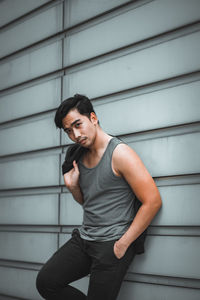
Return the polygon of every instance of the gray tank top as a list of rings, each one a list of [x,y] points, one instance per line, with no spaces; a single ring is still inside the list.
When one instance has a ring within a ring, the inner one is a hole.
[[[84,199],[83,210],[84,212],[82,225],[79,229],[80,234],[83,239],[101,241],[111,240],[120,238],[126,231],[130,225],[134,217],[134,203],[135,195],[127,182],[121,177],[115,175],[112,169],[112,155],[114,150],[118,144],[123,143],[119,139],[114,137],[110,140],[106,149],[99,163],[94,168],[87,168],[80,160],[79,163],[80,176],[79,181],[83,194]]]

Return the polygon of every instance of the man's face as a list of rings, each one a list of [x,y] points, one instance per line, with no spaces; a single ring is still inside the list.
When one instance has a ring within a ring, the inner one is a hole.
[[[95,114],[96,113],[91,113],[90,118],[90,119],[86,116],[79,113],[77,109],[73,109],[68,112],[68,113],[62,120],[62,122],[64,130],[72,141],[73,141],[80,144],[85,147],[88,148],[93,144],[96,137],[96,132],[97,128],[98,120]]]

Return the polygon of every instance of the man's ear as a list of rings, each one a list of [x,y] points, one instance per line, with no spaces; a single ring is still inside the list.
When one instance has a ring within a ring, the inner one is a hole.
[[[93,112],[91,112],[90,115],[90,119],[93,124],[96,125],[98,124],[98,119],[95,113]]]

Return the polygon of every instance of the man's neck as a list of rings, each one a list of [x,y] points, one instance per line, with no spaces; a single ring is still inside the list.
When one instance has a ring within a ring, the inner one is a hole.
[[[89,153],[90,151],[91,155],[95,155],[102,151],[103,149],[104,151],[108,144],[108,143],[112,137],[113,136],[111,136],[106,133],[100,128],[101,129],[98,129],[95,139],[95,140],[92,146],[91,147],[90,149],[89,147]]]
[[[83,159],[83,162],[85,166],[91,168],[97,165],[98,163],[101,159],[107,147],[109,142],[112,138],[112,136],[111,136],[106,133],[101,129],[102,130],[98,130],[95,140],[93,144],[88,150],[85,155]]]

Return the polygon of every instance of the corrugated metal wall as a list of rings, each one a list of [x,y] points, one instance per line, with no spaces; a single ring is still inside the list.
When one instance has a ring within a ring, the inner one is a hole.
[[[81,207],[76,204],[64,186],[61,170],[61,166],[67,146],[70,142],[65,135],[55,128],[53,120],[56,107],[60,104],[61,100],[78,92],[85,94],[92,99],[101,124],[108,133],[119,136],[133,147],[141,157],[158,185],[163,201],[163,207],[153,222],[147,238],[145,254],[137,257],[129,270],[119,296],[119,300],[167,300],[195,300],[200,299],[200,198],[200,98],[200,0],[143,0],[133,1],[111,0],[57,0],[53,1],[41,0],[28,1],[24,0],[0,0],[0,105],[0,171],[0,299],[41,299],[35,288],[35,278],[42,265],[69,237],[73,227],[81,224],[82,214]],[[74,284],[86,292],[88,277]]]

